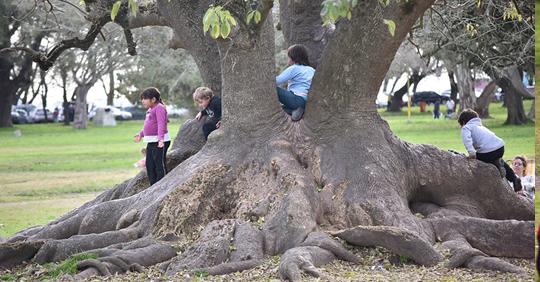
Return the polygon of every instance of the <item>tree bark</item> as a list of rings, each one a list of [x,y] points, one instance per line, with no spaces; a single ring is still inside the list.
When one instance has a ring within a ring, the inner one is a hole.
[[[93,85],[94,84],[86,84],[84,85],[79,85],[75,90],[76,99],[75,104],[75,113],[73,127],[75,129],[87,129],[88,114],[87,103],[87,98],[88,92]]]
[[[474,84],[469,67],[468,66],[468,61],[463,63],[459,64],[455,67],[456,71],[455,72],[457,76],[457,81],[458,91],[460,94],[460,106],[457,115],[464,110],[469,108],[474,110],[476,107],[476,98],[474,88]]]
[[[476,101],[476,107],[474,110],[479,114],[480,118],[484,119],[488,118],[492,118],[489,114],[489,107],[492,100],[494,99],[495,95],[495,91],[497,86],[495,82],[494,81],[490,81],[486,87],[484,89],[481,95]]]

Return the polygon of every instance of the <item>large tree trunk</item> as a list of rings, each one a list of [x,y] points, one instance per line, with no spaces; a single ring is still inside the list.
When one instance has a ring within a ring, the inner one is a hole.
[[[460,94],[460,104],[459,111],[457,112],[458,116],[460,112],[468,108],[473,109],[476,107],[476,98],[474,88],[474,82],[471,75],[471,71],[468,65],[468,61],[463,63],[459,64],[455,67],[456,71],[455,72],[457,76],[457,81],[458,91]]]
[[[484,119],[487,118],[492,118],[489,114],[489,107],[492,100],[494,99],[495,95],[495,91],[497,86],[495,82],[494,81],[490,81],[487,86],[486,86],[482,92],[481,96],[476,100],[476,106],[474,110],[479,114],[480,118]]]
[[[113,273],[122,266],[114,263],[149,265],[173,258],[166,266],[166,274],[172,275],[186,268],[216,274],[243,270],[258,265],[265,254],[283,254],[279,272],[281,279],[299,280],[303,269],[311,275],[327,277],[316,267],[338,258],[358,263],[358,259],[325,233],[335,235],[354,245],[380,245],[411,258],[421,265],[435,265],[445,257],[433,247],[437,241],[454,255],[449,267],[468,267],[520,272],[519,268],[497,259],[485,259],[486,255],[534,258],[533,241],[534,203],[512,192],[493,165],[455,155],[428,145],[409,144],[396,137],[374,107],[373,101],[398,48],[417,18],[432,4],[432,0],[409,0],[380,9],[378,1],[361,1],[354,10],[352,21],[340,21],[319,62],[310,92],[304,119],[294,123],[281,109],[275,91],[274,48],[271,15],[261,25],[245,24],[245,13],[235,14],[241,28],[233,31],[230,39],[217,41],[222,76],[223,120],[221,127],[210,135],[206,145],[201,134],[201,123],[191,119],[181,127],[169,155],[170,174],[149,188],[143,171],[134,178],[108,190],[92,201],[48,224],[19,232],[0,245],[0,267],[10,267],[33,257],[39,263],[62,260],[71,253],[83,251],[109,255],[101,261],[85,261],[86,273]],[[161,9],[179,14],[194,1],[163,1]],[[177,256],[163,242],[172,240],[190,246]],[[396,36],[390,36],[384,18],[396,19]],[[203,8],[191,19],[201,26]],[[245,1],[234,1],[234,5],[242,6]],[[120,253],[125,249],[139,255]],[[198,226],[208,225],[201,233]],[[261,1],[263,7],[272,1]]]
[[[507,109],[507,119],[504,124],[513,125],[518,125],[526,123],[530,120],[527,116],[523,104],[523,98],[535,97],[529,93],[523,84],[518,68],[514,66],[504,70],[502,77],[498,80],[498,84],[505,93],[505,102]]]
[[[92,84],[88,84],[84,85],[79,85],[75,90],[76,99],[75,106],[75,113],[73,127],[75,129],[86,129],[87,127],[88,116],[87,103],[87,98],[88,92],[92,86]]]

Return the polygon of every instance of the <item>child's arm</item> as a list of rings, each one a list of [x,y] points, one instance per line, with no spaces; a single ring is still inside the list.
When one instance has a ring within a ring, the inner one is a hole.
[[[293,66],[291,66],[287,68],[277,77],[276,78],[276,85],[279,85],[288,81],[291,79],[292,79],[292,72]]]
[[[143,131],[140,132],[134,135],[134,142],[138,143],[139,142],[140,142],[142,137],[144,136]]]
[[[156,115],[158,131],[158,147],[161,148],[164,146],[164,136],[167,132],[167,112],[165,108],[166,107],[156,107]]]
[[[473,145],[472,137],[472,133],[468,128],[464,127],[463,127],[461,131],[461,135],[463,143],[467,150],[469,154],[468,158],[476,158],[476,152]]]

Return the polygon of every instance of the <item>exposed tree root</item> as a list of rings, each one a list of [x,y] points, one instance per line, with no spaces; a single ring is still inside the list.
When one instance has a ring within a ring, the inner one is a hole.
[[[93,253],[98,255],[98,259],[89,259],[79,262],[77,266],[81,272],[72,277],[76,280],[80,280],[95,275],[107,276],[113,274],[121,274],[128,271],[135,272],[143,272],[142,266],[149,266],[169,260],[176,255],[176,251],[172,247],[158,243],[152,237],[145,237],[130,243],[121,243],[106,248],[93,250],[86,253]]]
[[[0,244],[0,270],[7,270],[15,266],[20,264],[25,261],[32,259],[39,250],[44,243],[45,245],[45,240],[36,240],[28,242],[24,242],[4,243]]]
[[[235,220],[212,221],[203,231],[198,240],[194,243],[181,255],[173,260],[167,267],[166,275],[173,275],[184,269],[206,272],[213,275],[220,275],[249,269],[259,265],[263,257],[262,241],[262,237],[259,231],[254,230],[248,223],[241,224]]]
[[[356,246],[381,246],[392,250],[394,253],[406,255],[421,265],[431,266],[436,264],[443,260],[443,256],[435,250],[430,244],[411,232],[397,227],[381,226],[358,226],[353,228],[331,233],[333,235],[343,239],[349,243]]]
[[[314,232],[309,234],[308,238],[298,247],[292,248],[285,252],[280,261],[279,272],[281,279],[288,279],[292,281],[300,280],[302,278],[300,270],[302,270],[315,277],[320,277],[327,280],[331,280],[328,276],[315,267],[327,264],[338,258],[359,264],[359,259],[351,253],[337,241],[331,239],[326,233],[320,232]]]

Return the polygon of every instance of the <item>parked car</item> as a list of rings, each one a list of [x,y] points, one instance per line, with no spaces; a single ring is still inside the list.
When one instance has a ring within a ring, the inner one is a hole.
[[[420,91],[413,94],[412,101],[414,104],[418,104],[421,102],[425,102],[429,104],[434,103],[441,98],[441,102],[444,102],[449,99],[433,91]]]
[[[189,110],[185,108],[179,108],[173,105],[167,105],[166,110],[167,108],[167,113],[169,118],[179,118],[184,116],[188,114]]]
[[[451,95],[451,90],[446,90],[441,93],[442,99],[444,99],[446,101],[450,99]],[[459,93],[457,93],[456,100],[453,102],[459,103],[460,97]]]
[[[12,110],[11,113],[12,124],[20,124],[19,118],[19,114],[14,110]]]
[[[21,109],[17,109],[15,110],[18,114],[19,115],[18,120],[20,124],[24,124],[28,123],[28,118],[29,120],[28,114],[25,110]]]
[[[29,104],[21,104],[23,105],[19,105],[15,106],[16,109],[20,109],[24,110],[27,114],[27,121],[28,123],[32,123],[36,122],[34,120],[36,113],[37,108],[35,105]]]
[[[35,111],[34,122],[38,123],[43,122],[43,123],[52,122],[54,121],[54,117],[52,112],[50,110],[46,109],[38,109]]]
[[[132,120],[144,120],[146,117],[146,113],[147,109],[140,105],[133,105],[135,106],[124,107],[123,109],[128,112],[132,114]]]
[[[112,111],[112,113],[116,120],[131,120],[133,115],[129,112],[125,111],[123,111],[113,106],[107,106],[105,107],[97,107],[91,110],[89,114],[88,115],[89,120],[92,121],[94,116],[95,116],[98,109],[103,108],[107,111]]]

